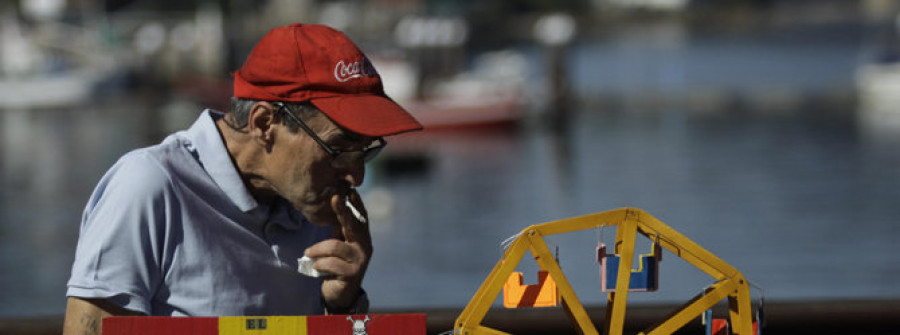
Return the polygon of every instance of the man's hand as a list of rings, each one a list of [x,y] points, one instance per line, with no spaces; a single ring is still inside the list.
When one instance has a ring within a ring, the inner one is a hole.
[[[314,267],[317,271],[331,273],[325,277],[322,286],[322,293],[327,307],[333,309],[344,309],[352,306],[361,292],[361,284],[372,254],[372,247],[371,238],[367,221],[367,215],[359,195],[355,190],[350,190],[349,200],[365,220],[358,219],[346,205],[343,196],[335,195],[331,197],[331,206],[341,225],[334,228],[334,238],[319,242],[308,248],[304,254],[317,260]]]

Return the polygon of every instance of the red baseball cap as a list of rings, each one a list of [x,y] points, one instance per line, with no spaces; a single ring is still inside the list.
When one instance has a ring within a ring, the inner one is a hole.
[[[422,126],[416,119],[384,93],[381,78],[362,51],[343,33],[323,25],[295,23],[289,26],[274,28],[257,43],[240,69],[234,73],[234,97],[254,100],[298,102],[309,101],[340,126],[359,134],[374,137],[392,135],[410,131],[421,130]]]

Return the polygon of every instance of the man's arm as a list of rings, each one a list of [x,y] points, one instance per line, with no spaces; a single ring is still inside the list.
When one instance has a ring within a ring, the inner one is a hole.
[[[63,332],[64,335],[100,335],[102,330],[102,319],[109,316],[130,315],[143,315],[139,313],[121,307],[104,299],[86,299],[75,297],[68,297]]]

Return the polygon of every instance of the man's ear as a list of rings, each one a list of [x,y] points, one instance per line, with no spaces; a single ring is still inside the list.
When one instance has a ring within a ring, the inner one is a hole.
[[[254,104],[251,108],[248,118],[248,130],[250,135],[261,144],[268,148],[272,145],[274,138],[274,125],[279,122],[278,117],[276,114],[276,107],[269,103],[264,101],[261,101]]]

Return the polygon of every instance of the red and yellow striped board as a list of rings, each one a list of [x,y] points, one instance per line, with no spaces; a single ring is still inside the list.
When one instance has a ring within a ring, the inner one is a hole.
[[[208,335],[245,335],[254,334],[277,335],[329,335],[336,334],[359,335],[426,335],[426,314],[369,314],[365,315],[294,316],[245,316],[223,317],[109,317],[103,319],[103,335],[160,335],[165,334]]]

